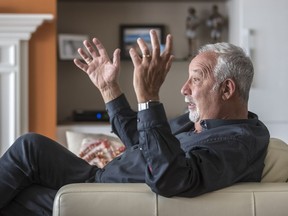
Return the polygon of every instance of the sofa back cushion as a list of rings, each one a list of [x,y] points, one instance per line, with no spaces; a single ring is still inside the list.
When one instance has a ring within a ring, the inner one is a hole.
[[[288,146],[286,143],[279,139],[273,138],[271,138],[268,147],[267,154],[265,160],[265,166],[262,174],[262,178],[261,182],[288,182]]]
[[[280,139],[275,138],[271,138],[268,147],[267,154],[265,160],[265,166],[262,175],[262,182],[288,182],[288,145]],[[123,145],[118,137],[111,136],[104,134],[94,134],[84,133],[72,131],[67,131],[66,134],[68,149],[74,153],[74,154],[78,155],[81,147],[81,144],[88,139],[94,139],[105,138],[110,140],[114,145],[118,146],[122,144]]]

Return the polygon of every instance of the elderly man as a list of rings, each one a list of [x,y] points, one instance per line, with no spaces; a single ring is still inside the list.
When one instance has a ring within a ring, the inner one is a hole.
[[[120,50],[116,49],[113,55],[113,62],[109,58],[105,49],[98,39],[93,38],[93,45],[87,41],[83,42],[88,50],[78,49],[85,63],[75,59],[75,64],[86,73],[101,93],[106,104],[113,130],[120,138],[126,146],[126,151],[106,165],[103,169],[91,165],[51,140],[38,134],[27,134],[19,138],[3,156],[0,160],[0,212],[4,215],[24,215],[47,215],[51,214],[53,199],[58,189],[63,185],[76,182],[143,182],[149,185],[154,192],[164,196],[180,196],[191,197],[231,185],[241,181],[260,181],[270,134],[267,129],[258,119],[256,115],[248,111],[247,106],[250,88],[253,76],[253,67],[251,61],[240,48],[227,43],[207,45],[202,48],[199,53],[191,62],[189,68],[189,76],[181,91],[187,103],[189,112],[170,122],[166,119],[164,108],[159,97],[159,90],[173,62],[171,34],[167,36],[165,50],[160,54],[160,45],[155,30],[150,30],[152,50],[148,48],[147,44],[141,39],[137,41],[143,56],[140,56],[132,47],[130,54],[134,67],[134,79],[133,83],[139,106],[138,112],[132,111],[118,83],[118,78],[120,71]]]

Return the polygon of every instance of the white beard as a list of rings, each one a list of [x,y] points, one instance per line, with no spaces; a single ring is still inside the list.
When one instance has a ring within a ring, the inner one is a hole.
[[[192,98],[191,96],[185,96],[185,102],[187,103],[191,103],[195,104],[196,108],[196,109],[192,111],[193,110],[188,109],[189,113],[189,119],[193,122],[195,123],[196,122],[200,120],[200,113],[198,107],[197,107],[195,102]]]
[[[189,110],[189,118],[193,123],[194,121],[194,123],[199,121],[200,117],[199,111],[197,106],[196,108],[197,109],[193,111]]]

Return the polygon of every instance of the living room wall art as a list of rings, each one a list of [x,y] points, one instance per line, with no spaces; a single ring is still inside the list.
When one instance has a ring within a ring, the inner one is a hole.
[[[59,34],[58,37],[59,56],[59,58],[62,60],[71,60],[76,58],[80,58],[80,56],[78,53],[78,48],[84,48],[83,41],[89,39],[88,35],[67,34],[66,34]]]
[[[160,41],[160,44],[163,44],[164,40],[165,31],[165,26],[160,24],[154,25],[156,24],[150,25],[146,25],[140,24],[142,25],[120,25],[120,43],[121,55],[121,59],[128,59],[130,58],[129,51],[132,47],[136,48],[136,50],[138,50],[140,56],[141,53],[138,47],[137,42],[137,38],[142,38],[148,45],[150,49],[151,45],[151,44],[149,31],[152,29],[156,30],[158,37]]]

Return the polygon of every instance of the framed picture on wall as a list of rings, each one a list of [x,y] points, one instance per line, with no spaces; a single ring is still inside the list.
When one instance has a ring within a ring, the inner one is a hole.
[[[121,59],[129,59],[130,57],[129,52],[130,48],[134,47],[137,51],[138,50],[140,56],[141,53],[138,47],[137,40],[138,38],[142,38],[151,48],[150,34],[149,33],[151,29],[152,29],[156,30],[158,37],[160,40],[160,44],[164,44],[165,26],[163,25],[121,25],[120,28],[120,43],[121,55]]]
[[[58,37],[59,54],[59,58],[62,60],[71,60],[75,58],[81,58],[77,50],[79,49],[77,48],[84,48],[83,41],[89,39],[88,35],[67,34],[59,34]]]

